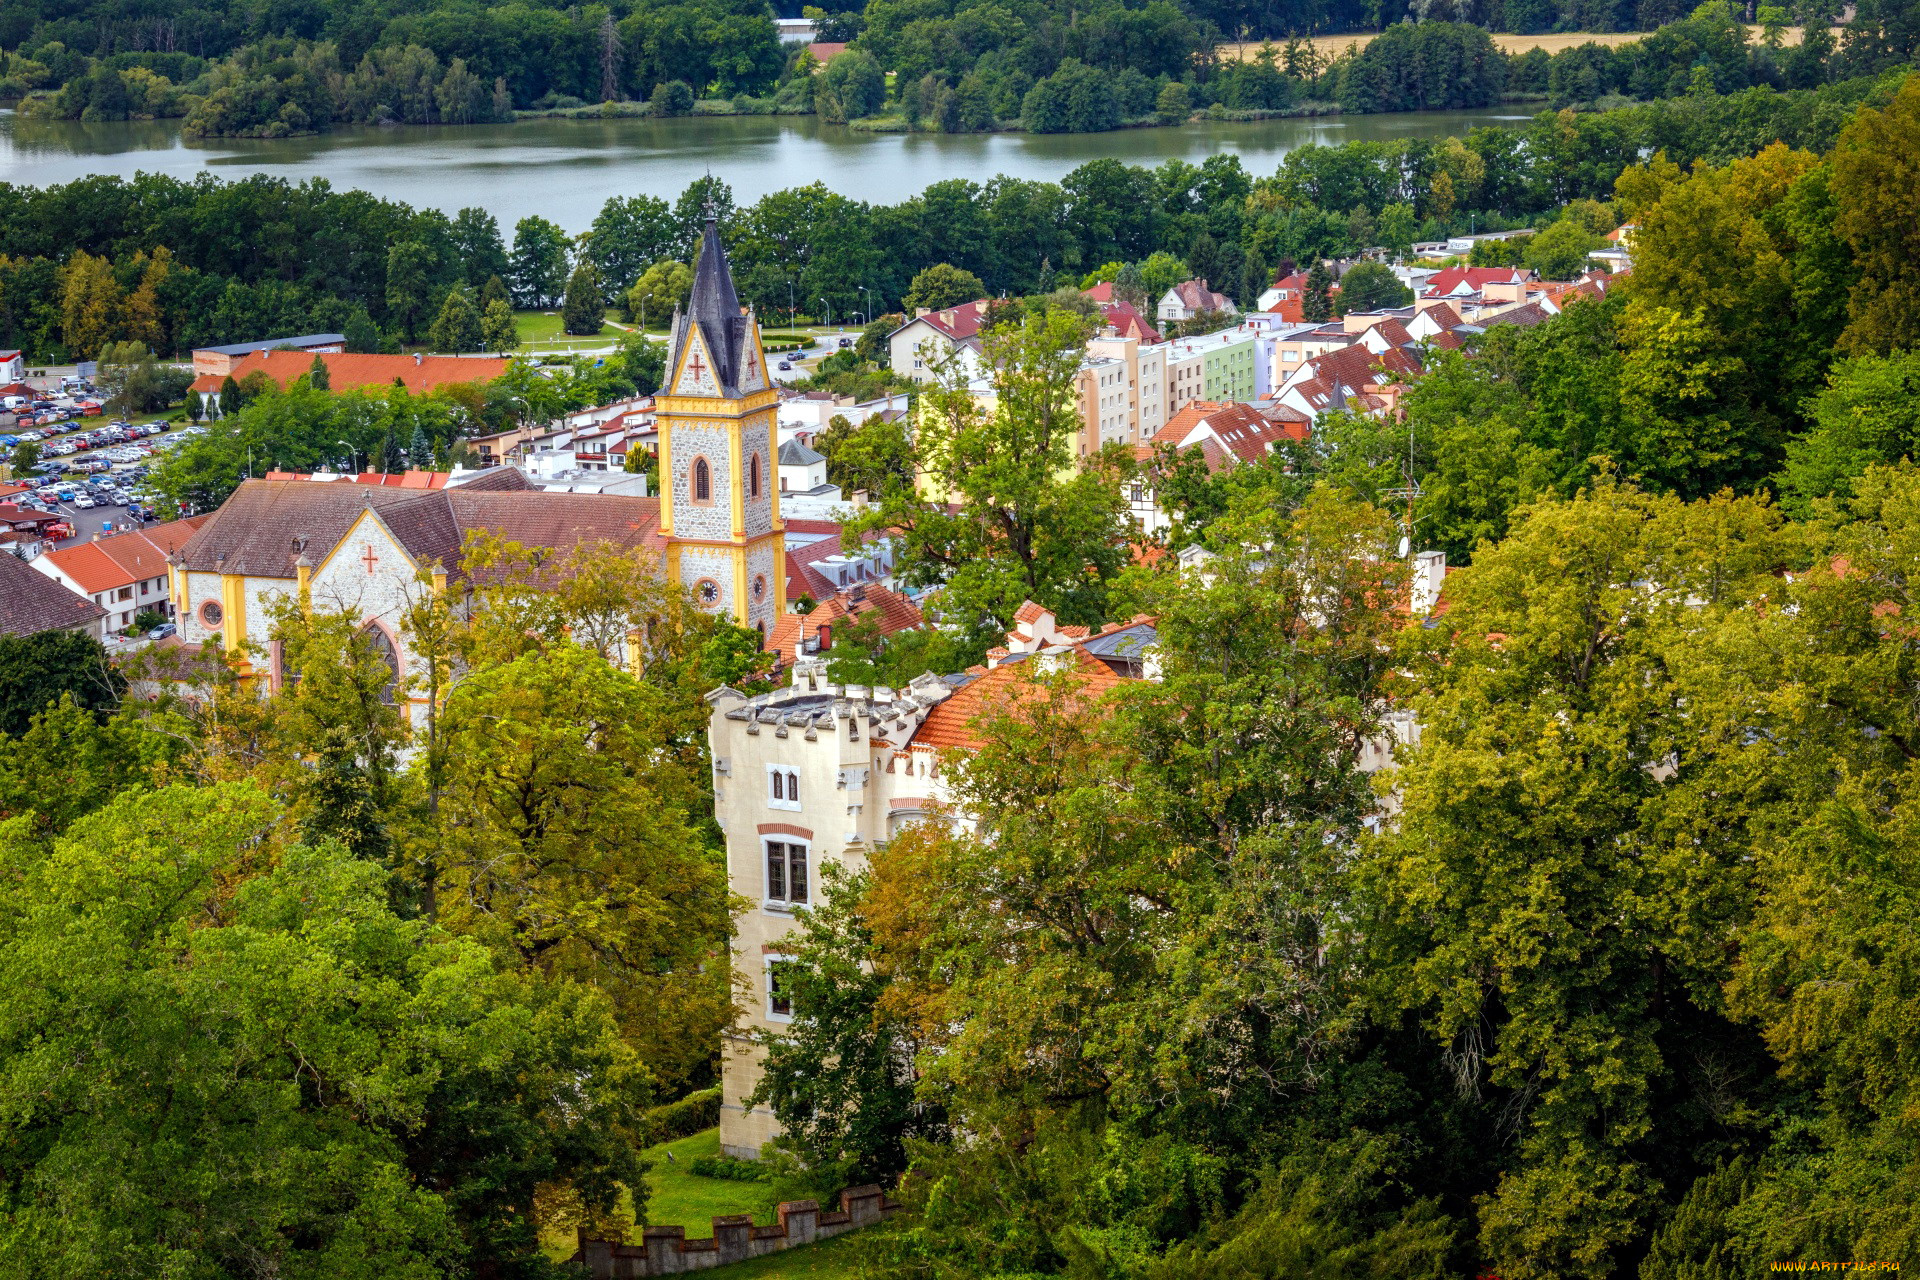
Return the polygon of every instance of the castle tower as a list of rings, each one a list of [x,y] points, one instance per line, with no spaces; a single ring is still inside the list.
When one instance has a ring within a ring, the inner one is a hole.
[[[777,396],[769,378],[756,318],[742,312],[710,204],[688,309],[675,314],[661,393],[656,396],[656,422],[659,435],[662,517],[668,577],[691,590],[700,606],[767,634],[785,609],[784,540],[777,495]]]

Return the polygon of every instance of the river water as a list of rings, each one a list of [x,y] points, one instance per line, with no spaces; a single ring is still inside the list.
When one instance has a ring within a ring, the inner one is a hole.
[[[42,186],[94,174],[166,173],[186,180],[203,170],[228,179],[262,172],[295,181],[324,176],[337,189],[357,188],[418,207],[486,207],[509,229],[520,217],[540,213],[570,231],[584,230],[609,196],[647,193],[671,199],[708,170],[732,185],[737,203],[747,204],[769,192],[819,181],[845,196],[885,204],[906,199],[933,182],[958,176],[981,182],[997,174],[1055,181],[1081,163],[1106,156],[1148,166],[1176,156],[1196,163],[1215,153],[1236,153],[1254,175],[1272,172],[1285,152],[1304,144],[1463,134],[1475,125],[1520,122],[1525,116],[1489,111],[1335,116],[1065,135],[897,135],[861,133],[806,117],[700,117],[666,120],[545,118],[488,126],[355,128],[310,138],[183,140],[178,121],[91,123],[29,120],[0,111],[0,181]]]

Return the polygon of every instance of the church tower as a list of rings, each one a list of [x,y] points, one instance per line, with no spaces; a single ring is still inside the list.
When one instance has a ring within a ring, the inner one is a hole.
[[[777,494],[777,396],[769,377],[756,318],[742,312],[710,203],[687,312],[675,312],[662,388],[655,400],[660,457],[662,531],[666,539],[666,574],[692,591],[699,605],[767,635],[786,607],[784,541]]]

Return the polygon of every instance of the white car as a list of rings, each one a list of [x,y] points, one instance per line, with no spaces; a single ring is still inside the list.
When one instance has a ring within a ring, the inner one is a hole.
[[[75,508],[84,510],[93,508],[97,505],[93,498],[85,494],[80,494],[73,497],[72,504]]]

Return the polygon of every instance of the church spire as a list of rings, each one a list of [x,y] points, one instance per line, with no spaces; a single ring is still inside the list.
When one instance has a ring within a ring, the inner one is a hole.
[[[748,340],[746,319],[742,315],[727,256],[717,230],[717,214],[710,187],[705,206],[706,222],[690,295],[687,321],[698,325],[714,364],[714,374],[723,395],[737,395],[743,348]]]

